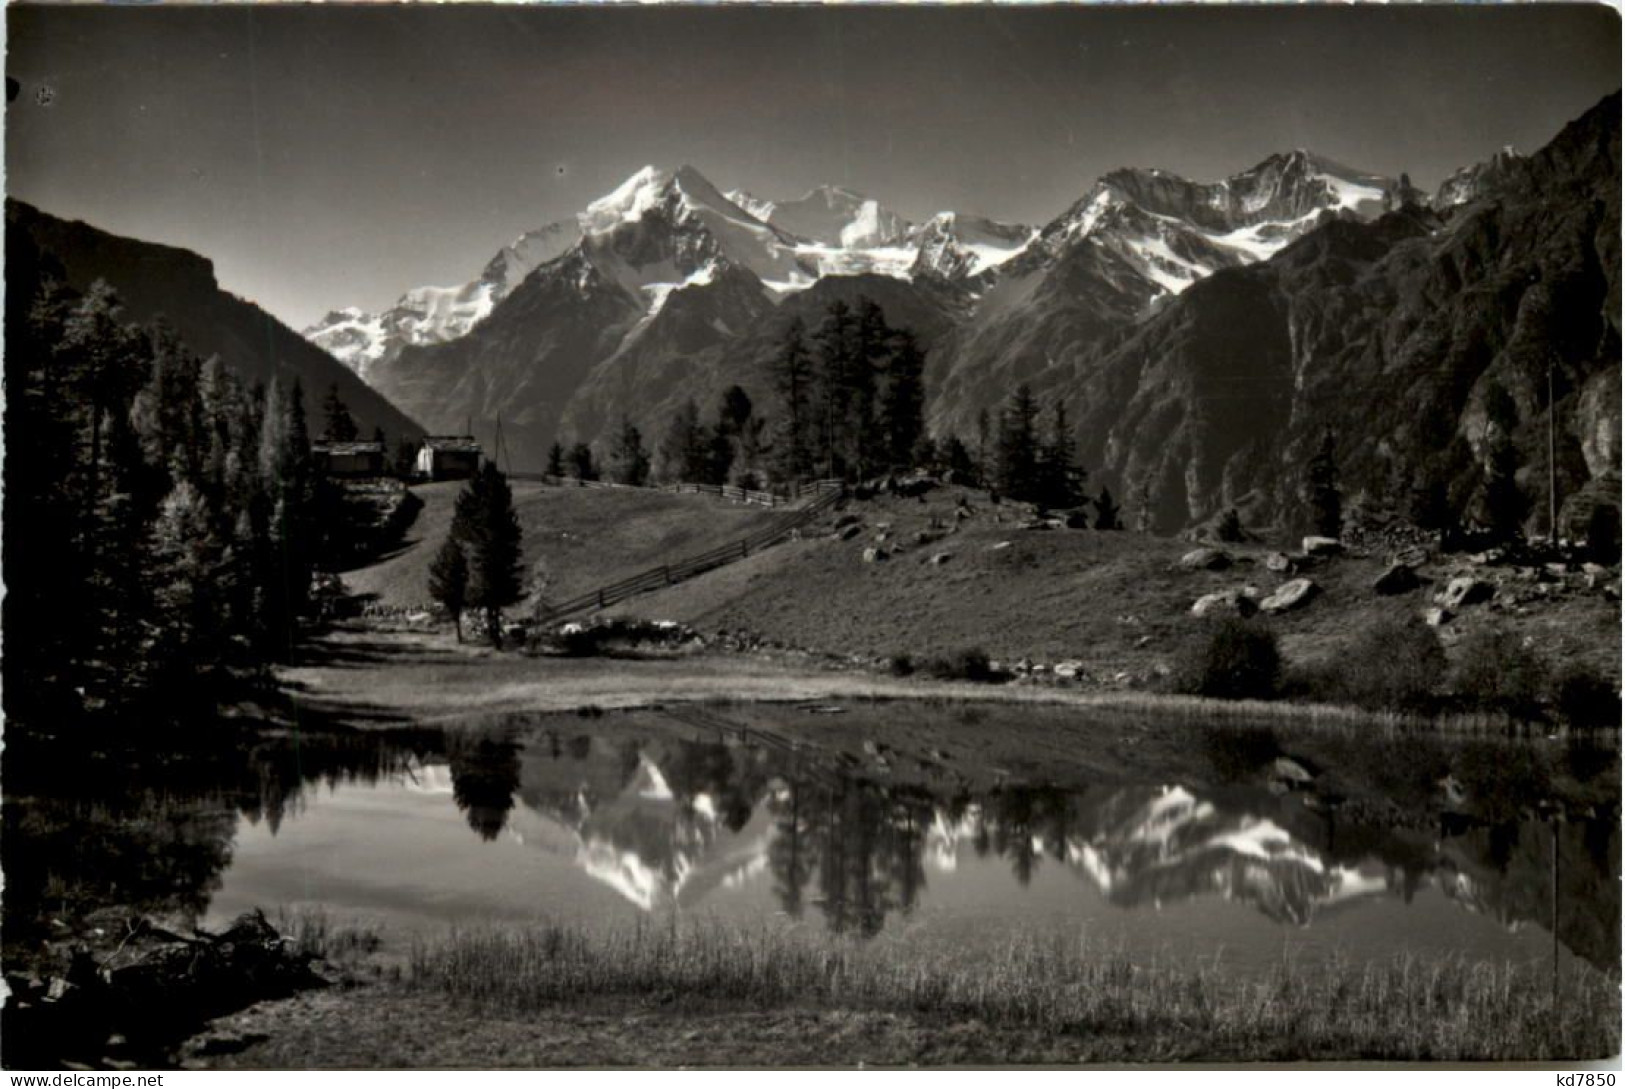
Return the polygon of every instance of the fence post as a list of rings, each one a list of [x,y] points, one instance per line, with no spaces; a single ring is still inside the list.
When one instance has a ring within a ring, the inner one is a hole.
[[[662,571],[666,585],[670,586],[672,582],[669,565],[663,565]]]
[[[748,541],[741,539],[740,544],[741,558],[744,558],[748,556]]]
[[[600,588],[597,592],[597,599],[598,607],[600,610],[605,607],[604,590]]]

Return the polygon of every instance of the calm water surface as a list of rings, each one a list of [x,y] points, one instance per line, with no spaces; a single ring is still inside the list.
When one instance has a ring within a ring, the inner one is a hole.
[[[1017,931],[1079,936],[1124,948],[1137,959],[1197,955],[1250,973],[1283,957],[1383,959],[1403,950],[1522,962],[1583,957],[1602,966],[1618,964],[1619,903],[1617,818],[1452,827],[1366,825],[1290,790],[1164,781],[1069,790],[1012,784],[981,794],[950,786],[904,785],[772,747],[714,738],[603,741],[580,719],[476,736],[430,732],[273,740],[212,766],[189,787],[142,788],[121,802],[13,801],[8,812],[7,872],[59,889],[97,865],[124,893],[217,925],[252,907],[320,908],[336,921],[367,921],[407,934],[545,918],[605,927],[678,917],[838,932],[875,942],[991,948]],[[155,843],[119,844],[133,827]],[[11,832],[35,837],[26,858]]]

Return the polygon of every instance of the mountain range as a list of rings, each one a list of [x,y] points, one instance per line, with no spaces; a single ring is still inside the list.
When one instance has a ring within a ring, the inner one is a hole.
[[[1565,520],[1619,499],[1619,97],[1616,92],[1528,156],[1505,149],[1448,177],[1434,195],[1301,149],[1269,156],[1250,169],[1210,184],[1149,168],[1110,171],[1050,222],[1029,227],[948,211],[914,224],[871,197],[828,185],[787,201],[720,189],[693,167],[641,170],[567,222],[543,225],[504,245],[469,282],[410,290],[383,314],[339,310],[301,336],[219,288],[207,258],[65,222],[18,202],[7,203],[13,261],[50,255],[76,284],[101,276],[120,288],[134,317],[166,312],[199,352],[218,352],[253,381],[290,368],[311,392],[335,382],[361,421],[400,436],[471,428],[489,445],[500,423],[512,468],[540,469],[554,440],[600,442],[626,417],[653,443],[687,399],[708,411],[728,386],[742,385],[762,414],[774,415],[770,360],[792,318],[814,326],[832,301],[871,297],[926,350],[927,418],[933,432],[973,439],[981,412],[996,413],[1019,384],[1030,384],[1042,405],[1065,404],[1091,481],[1151,510],[1154,529],[1176,531],[1236,508],[1258,528],[1301,521],[1300,465],[1330,431],[1347,492],[1356,508],[1393,509],[1418,484],[1443,486],[1464,510],[1484,473],[1490,396],[1509,393],[1526,492],[1536,494],[1547,477],[1548,421]]]
[[[415,289],[382,316],[338,311],[306,334],[352,364],[380,391],[435,430],[471,419],[492,430],[500,416],[517,461],[534,463],[556,437],[593,440],[625,414],[651,431],[672,408],[675,392],[707,396],[734,382],[765,397],[759,333],[777,328],[811,289],[820,306],[835,297],[886,294],[928,346],[951,335],[977,374],[969,382],[963,365],[945,371],[941,394],[971,393],[981,407],[1004,396],[1029,347],[1011,326],[1027,329],[1035,306],[1067,317],[1069,339],[1091,338],[1132,320],[1215,271],[1263,260],[1328,217],[1371,217],[1419,195],[1400,184],[1297,150],[1210,186],[1158,171],[1119,170],[1105,177],[1067,212],[1040,229],[945,211],[916,226],[862,193],[825,185],[789,202],[766,200],[737,190],[724,194],[693,167],[643,169],[582,211],[574,224],[540,228],[503,250],[476,279],[457,287]]]
[[[732,383],[771,414],[768,359],[790,317],[814,323],[831,300],[872,297],[928,350],[928,418],[934,432],[972,436],[981,411],[996,411],[1019,383],[1030,383],[1042,403],[1066,403],[1087,468],[1117,492],[1147,495],[1157,527],[1176,530],[1235,506],[1258,525],[1290,521],[1298,508],[1295,467],[1329,429],[1362,503],[1397,502],[1398,482],[1427,478],[1466,495],[1481,474],[1485,392],[1503,385],[1519,407],[1518,441],[1530,473],[1544,474],[1545,367],[1529,361],[1535,348],[1552,352],[1559,427],[1557,474],[1565,494],[1618,495],[1618,363],[1618,95],[1603,101],[1533,156],[1505,149],[1448,177],[1434,194],[1300,149],[1273,155],[1233,177],[1205,184],[1152,168],[1110,171],[1051,222],[1032,228],[947,211],[915,224],[862,193],[827,185],[787,201],[720,189],[693,167],[643,169],[567,223],[538,228],[505,247],[476,279],[457,287],[415,289],[382,316],[340,311],[307,332],[431,430],[473,428],[489,440],[500,418],[514,466],[539,468],[552,441],[601,441],[625,416],[652,437],[689,397],[707,408]]]

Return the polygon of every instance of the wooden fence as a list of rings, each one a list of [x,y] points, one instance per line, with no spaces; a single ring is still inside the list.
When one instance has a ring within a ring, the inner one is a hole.
[[[841,482],[821,481],[798,489],[797,498],[812,496],[811,500],[787,513],[759,531],[713,550],[649,569],[622,581],[602,586],[564,602],[545,603],[537,610],[537,618],[545,622],[554,622],[571,615],[611,606],[638,594],[658,590],[699,574],[745,558],[754,553],[786,539],[839,502],[845,494]],[[583,486],[628,487],[593,481],[582,481]],[[780,497],[781,503],[792,501]]]

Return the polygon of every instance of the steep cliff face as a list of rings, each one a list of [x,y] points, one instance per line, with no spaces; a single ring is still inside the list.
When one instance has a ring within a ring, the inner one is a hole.
[[[391,441],[421,436],[422,428],[338,361],[258,307],[221,289],[210,261],[190,251],[114,235],[80,222],[59,219],[15,200],[7,202],[7,284],[27,282],[42,263],[55,263],[72,287],[82,291],[99,278],[113,285],[123,302],[126,320],[146,322],[162,314],[192,350],[202,356],[217,355],[246,383],[269,382],[274,375],[287,384],[296,379],[303,385],[308,409],[334,384],[364,433],[381,426]]]
[[[1414,204],[1371,223],[1330,222],[1263,264],[1216,273],[1145,322],[1042,376],[1041,389],[1070,403],[1090,460],[1119,488],[1150,488],[1163,526],[1173,528],[1239,505],[1256,520],[1292,523],[1300,513],[1301,467],[1326,430],[1336,434],[1339,460],[1350,489],[1374,504],[1397,503],[1417,480],[1439,480],[1466,502],[1482,476],[1488,389],[1499,384],[1517,407],[1516,439],[1531,493],[1545,480],[1548,413],[1557,412],[1557,483],[1565,494],[1618,469],[1618,419],[1603,407],[1619,366],[1619,103],[1614,96],[1571,125],[1545,149],[1442,216]],[[1546,396],[1550,368],[1556,403]]]

